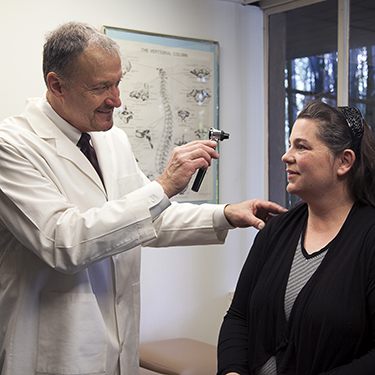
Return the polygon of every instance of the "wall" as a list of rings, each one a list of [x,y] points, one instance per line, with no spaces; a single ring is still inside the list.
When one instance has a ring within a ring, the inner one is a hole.
[[[236,202],[256,197],[264,197],[264,117],[262,12],[254,6],[243,6],[237,3],[215,0],[35,0],[15,0],[6,2],[2,0],[0,4],[0,37],[2,52],[0,63],[0,120],[8,116],[21,113],[26,98],[43,95],[44,87],[41,71],[41,56],[45,33],[63,22],[75,20],[91,23],[98,28],[104,25],[189,37],[213,40],[220,42],[220,127],[230,134],[230,140],[222,144],[219,173],[220,183],[219,194],[221,202]],[[229,304],[229,293],[234,288],[242,265],[256,231],[252,228],[231,230],[225,245],[217,246],[165,249],[144,249],[142,257],[142,298],[141,341],[183,336],[215,344],[222,319]]]

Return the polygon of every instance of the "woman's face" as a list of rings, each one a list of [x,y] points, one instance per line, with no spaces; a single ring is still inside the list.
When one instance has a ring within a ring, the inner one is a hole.
[[[288,151],[282,156],[282,160],[286,165],[287,177],[289,181],[287,188],[288,193],[299,195],[298,196],[307,202],[312,199],[321,198],[333,191],[333,189],[338,180],[337,170],[338,162],[326,145],[316,137],[318,127],[315,121],[307,119],[297,119],[293,127],[289,141],[290,147]]]

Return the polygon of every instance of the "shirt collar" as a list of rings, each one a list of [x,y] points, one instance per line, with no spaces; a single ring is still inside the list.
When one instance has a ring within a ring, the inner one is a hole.
[[[44,96],[38,105],[39,109],[58,127],[60,131],[61,131],[75,144],[77,144],[80,138],[82,133],[77,129],[58,115],[48,102],[45,94]]]

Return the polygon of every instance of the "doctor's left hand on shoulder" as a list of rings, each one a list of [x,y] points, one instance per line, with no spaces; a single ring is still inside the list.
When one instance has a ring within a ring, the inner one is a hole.
[[[273,202],[267,201],[260,199],[252,199],[240,203],[232,204],[228,204],[224,209],[224,213],[226,218],[230,224],[234,227],[244,228],[252,226],[259,230],[263,229],[267,221],[275,215],[280,214],[287,211],[287,209]]]

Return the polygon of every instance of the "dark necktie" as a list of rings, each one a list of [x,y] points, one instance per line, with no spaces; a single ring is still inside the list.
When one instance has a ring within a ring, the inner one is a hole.
[[[91,145],[90,142],[91,136],[87,133],[82,133],[82,135],[80,139],[77,144],[77,145],[81,150],[83,153],[91,163],[101,179],[104,184],[101,172],[97,158],[96,153],[94,149]]]

